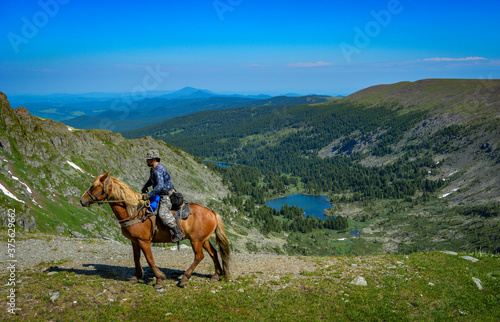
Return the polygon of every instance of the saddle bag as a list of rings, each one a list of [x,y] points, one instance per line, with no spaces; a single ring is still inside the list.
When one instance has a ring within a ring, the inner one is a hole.
[[[184,199],[182,194],[178,192],[174,192],[170,197],[170,198],[172,205],[172,209],[178,209],[184,203]]]

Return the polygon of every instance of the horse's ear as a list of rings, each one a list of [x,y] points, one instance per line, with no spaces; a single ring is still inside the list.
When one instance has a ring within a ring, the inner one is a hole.
[[[110,171],[109,169],[101,178],[100,181],[103,182],[109,177]]]

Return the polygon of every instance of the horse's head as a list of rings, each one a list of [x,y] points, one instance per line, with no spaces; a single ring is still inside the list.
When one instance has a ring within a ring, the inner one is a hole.
[[[89,207],[92,203],[96,203],[107,199],[109,192],[110,171],[108,170],[105,174],[98,176],[90,187],[81,197],[80,202],[83,207]]]

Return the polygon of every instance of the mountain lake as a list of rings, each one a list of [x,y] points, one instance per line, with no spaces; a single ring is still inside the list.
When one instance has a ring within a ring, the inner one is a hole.
[[[309,215],[326,221],[326,217],[323,210],[333,207],[328,201],[327,196],[319,196],[300,194],[294,194],[296,195],[291,195],[281,198],[270,200],[266,202],[266,205],[273,208],[277,210],[281,210],[282,206],[286,204],[290,206],[297,206],[301,208],[305,211],[305,216]]]

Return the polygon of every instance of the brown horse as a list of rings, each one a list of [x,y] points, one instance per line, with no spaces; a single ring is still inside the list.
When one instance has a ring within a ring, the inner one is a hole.
[[[142,251],[155,275],[157,280],[155,288],[162,288],[167,278],[155,265],[151,248],[151,243],[168,243],[173,240],[168,228],[160,220],[156,221],[156,216],[148,215],[140,194],[134,191],[119,179],[109,176],[109,172],[97,177],[91,186],[82,196],[80,202],[83,207],[88,207],[93,203],[108,202],[122,227],[122,234],[132,241],[135,266],[135,274],[130,280],[132,284],[136,284],[143,276],[143,270],[140,264],[140,252]],[[220,276],[224,276],[227,281],[229,277],[229,257],[230,253],[229,244],[221,217],[213,211],[198,204],[190,203],[191,215],[186,219],[180,221],[180,227],[190,242],[195,255],[194,261],[184,274],[179,282],[178,286],[183,287],[187,284],[195,268],[204,257],[203,248],[210,254],[215,266],[215,272],[210,281],[218,281]],[[219,261],[216,250],[212,245],[209,240],[214,231],[221,255],[222,267]],[[155,232],[156,223],[158,227]]]

